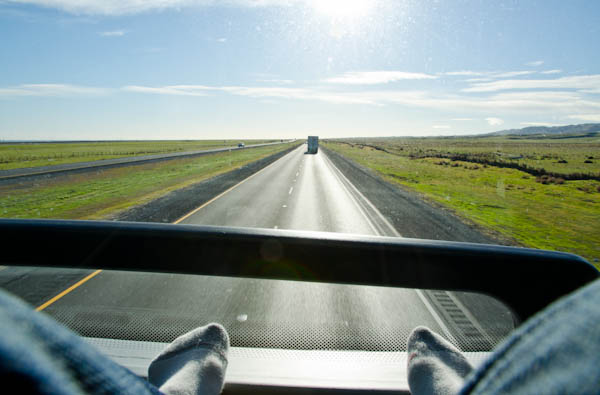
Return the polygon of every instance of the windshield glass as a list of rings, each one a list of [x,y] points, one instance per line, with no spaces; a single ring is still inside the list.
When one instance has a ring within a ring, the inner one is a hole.
[[[113,1],[26,0],[0,2],[0,71],[0,214],[1,218],[127,221],[324,232],[506,245],[571,252],[600,268],[600,62],[596,40],[600,27],[600,3],[593,1],[496,2],[257,0],[208,1]],[[312,350],[405,351],[407,334],[417,325],[427,325],[466,351],[489,351],[514,328],[516,321],[507,307],[487,296],[456,292],[166,274],[8,266],[0,271],[0,285],[88,338],[168,342],[191,328],[213,321],[222,322],[230,332],[233,346]]]

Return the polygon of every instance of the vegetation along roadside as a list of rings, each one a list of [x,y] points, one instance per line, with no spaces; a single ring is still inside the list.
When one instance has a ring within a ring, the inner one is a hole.
[[[176,159],[168,161],[122,167],[85,173],[53,177],[41,181],[5,184],[0,184],[0,217],[9,218],[97,219],[106,219],[131,207],[151,201],[170,192],[227,172],[286,149],[299,143],[289,143],[220,153],[194,158]]]
[[[0,144],[0,170],[46,166],[63,164],[148,155],[186,152],[191,151],[209,150],[226,147],[237,146],[240,140],[227,140],[157,141],[108,141],[86,142],[42,142],[4,143]],[[244,140],[246,145],[268,143],[275,140]]]
[[[544,138],[516,142],[508,137],[492,137],[488,138],[395,138],[330,140],[322,143],[328,148],[343,155],[376,172],[389,182],[403,185],[452,210],[458,215],[498,232],[524,246],[569,252],[581,255],[600,268],[600,151],[600,140],[584,141],[574,139],[558,143]],[[541,169],[542,175],[510,166],[511,162],[519,161],[531,168]],[[487,157],[494,160],[487,163],[482,160]],[[499,164],[494,165],[492,161],[505,161]],[[553,169],[544,172],[546,167]]]

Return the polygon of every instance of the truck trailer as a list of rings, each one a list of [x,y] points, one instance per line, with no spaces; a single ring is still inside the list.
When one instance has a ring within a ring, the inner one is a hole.
[[[316,154],[318,151],[318,136],[308,136],[308,143],[307,141],[308,149],[308,153],[311,154]]]

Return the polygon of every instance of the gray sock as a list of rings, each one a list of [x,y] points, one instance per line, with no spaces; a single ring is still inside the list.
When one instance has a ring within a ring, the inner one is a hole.
[[[159,355],[153,360],[148,369],[148,380],[165,394],[199,394],[216,395],[220,393],[223,387],[227,362],[227,354],[229,346],[229,338],[224,328],[218,324],[209,324],[209,325],[198,328],[181,336],[175,340]]]
[[[451,344],[440,336],[425,327],[416,327],[408,338],[408,379],[410,390],[413,395],[426,394],[456,394],[461,388],[465,378],[473,369],[464,356]]]

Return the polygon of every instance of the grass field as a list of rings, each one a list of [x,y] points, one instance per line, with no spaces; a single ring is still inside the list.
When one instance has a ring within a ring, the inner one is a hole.
[[[185,187],[213,176],[227,172],[290,147],[293,143],[226,152],[193,158],[179,159],[141,165],[122,167],[81,174],[52,178],[42,182],[18,184],[9,184],[0,186],[0,217],[9,218],[97,219],[105,219],[119,212],[135,205],[147,202],[174,190]]]
[[[19,168],[44,166],[125,157],[212,149],[237,145],[241,140],[197,140],[195,141],[146,141],[96,142],[58,143],[32,143],[10,144],[0,144],[0,170],[5,170]],[[242,140],[246,145],[273,142],[273,140]]]
[[[405,157],[417,158],[432,157],[451,159],[458,157],[476,163],[496,162],[497,164],[512,165],[516,164],[533,169],[543,169],[550,173],[556,173],[564,175],[580,174],[600,177],[600,137],[562,138],[542,138],[534,136],[521,137],[517,136],[509,137],[463,138],[395,138],[353,139],[347,141],[353,144],[367,144],[383,148],[392,153]]]
[[[451,209],[460,216],[486,227],[523,246],[570,252],[583,256],[600,268],[600,180],[552,180],[548,177],[537,177],[520,170],[465,161],[447,159],[437,153],[443,152],[475,152],[488,155],[500,152],[516,156],[535,155],[539,157],[553,155],[567,160],[569,166],[557,167],[562,173],[581,172],[579,164],[591,156],[595,158],[589,163],[591,171],[597,171],[600,160],[600,144],[599,140],[580,142],[563,141],[557,145],[553,142],[532,140],[515,142],[507,138],[473,139],[358,139],[322,142],[324,146],[354,160],[364,166],[373,169],[387,180],[410,188],[430,199]],[[549,161],[539,159],[536,166],[543,166]]]

